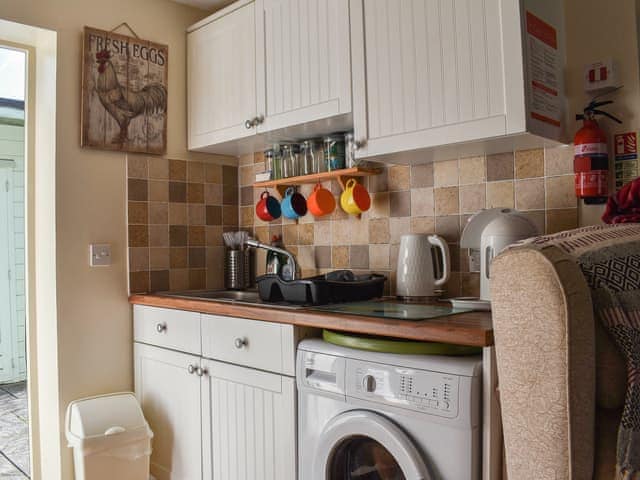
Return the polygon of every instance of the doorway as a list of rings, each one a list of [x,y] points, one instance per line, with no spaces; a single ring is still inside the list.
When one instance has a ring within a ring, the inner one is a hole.
[[[27,55],[23,50],[0,46],[0,426],[0,478],[6,477],[20,479],[30,477],[29,420],[26,382],[27,378],[25,230],[25,102]]]

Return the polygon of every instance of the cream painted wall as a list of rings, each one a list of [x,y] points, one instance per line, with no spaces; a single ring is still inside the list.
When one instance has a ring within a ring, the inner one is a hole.
[[[611,134],[640,128],[640,73],[639,62],[636,0],[617,0],[613,2],[598,0],[565,0],[566,10],[567,46],[567,60],[566,78],[569,101],[569,125],[576,125],[569,131],[576,132],[578,123],[574,119],[575,113],[582,110],[590,98],[584,93],[583,80],[583,66],[609,57],[619,62],[621,77],[624,88],[612,97],[616,103],[608,109],[623,120],[624,124],[619,126],[605,120],[600,123]],[[580,223],[584,225],[601,223],[600,218],[605,207],[582,205]]]
[[[169,45],[169,87],[168,156],[175,158],[191,157],[186,150],[186,78],[185,71],[186,27],[205,16],[203,12],[163,0],[113,0],[106,2],[91,0],[59,0],[53,1],[22,0],[14,2],[1,2],[0,18],[54,30],[58,35],[56,188],[57,228],[56,237],[58,325],[59,401],[59,422],[63,421],[64,409],[70,400],[83,396],[132,389],[132,336],[131,313],[127,300],[126,221],[125,211],[126,154],[86,150],[79,147],[81,75],[80,71],[82,27],[86,25],[108,30],[126,20],[142,38]],[[108,268],[88,268],[88,245],[93,242],[111,243],[113,247],[113,265]],[[43,479],[72,478],[71,454],[61,437],[62,450],[62,472],[42,471]]]

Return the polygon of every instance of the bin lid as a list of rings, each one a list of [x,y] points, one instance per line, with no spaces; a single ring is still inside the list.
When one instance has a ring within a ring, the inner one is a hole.
[[[139,429],[148,426],[138,402],[133,393],[127,392],[99,396],[81,399],[71,402],[68,407],[67,414],[67,431],[77,438],[82,439],[114,433]],[[117,428],[120,432],[114,432],[113,428]]]

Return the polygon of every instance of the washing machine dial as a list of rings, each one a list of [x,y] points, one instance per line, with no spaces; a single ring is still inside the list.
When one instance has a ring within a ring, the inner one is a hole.
[[[376,388],[376,381],[373,375],[365,375],[362,380],[362,383],[364,391],[370,393],[375,392]]]

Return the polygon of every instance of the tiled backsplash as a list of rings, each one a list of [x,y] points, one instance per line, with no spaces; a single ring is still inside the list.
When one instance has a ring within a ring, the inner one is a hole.
[[[223,251],[222,233],[224,229],[236,230],[238,225],[238,167],[146,156],[128,155],[128,215],[130,291],[134,293],[153,291],[213,288],[223,288]]]
[[[462,229],[470,215],[484,208],[501,207],[516,208],[526,213],[542,232],[549,233],[577,227],[578,223],[577,201],[573,191],[572,152],[570,146],[545,150],[540,149],[495,155],[465,158],[413,166],[391,165],[385,167],[381,175],[362,179],[372,195],[372,208],[360,218],[349,216],[338,207],[331,216],[315,219],[309,214],[296,222],[284,218],[267,224],[255,216],[254,206],[261,192],[251,186],[256,172],[263,170],[262,155],[241,156],[239,170],[240,192],[240,227],[251,231],[260,241],[269,242],[273,235],[282,235],[287,248],[297,256],[304,276],[342,268],[386,273],[389,277],[388,290],[395,292],[395,272],[400,236],[406,233],[437,233],[449,241],[452,257],[452,275],[447,287],[449,295],[479,295],[479,274],[469,272],[467,254],[458,245]],[[306,197],[311,192],[312,186],[307,184],[299,189]],[[339,187],[335,182],[324,186],[332,189],[338,199]],[[264,272],[262,257],[258,257],[258,273]]]

